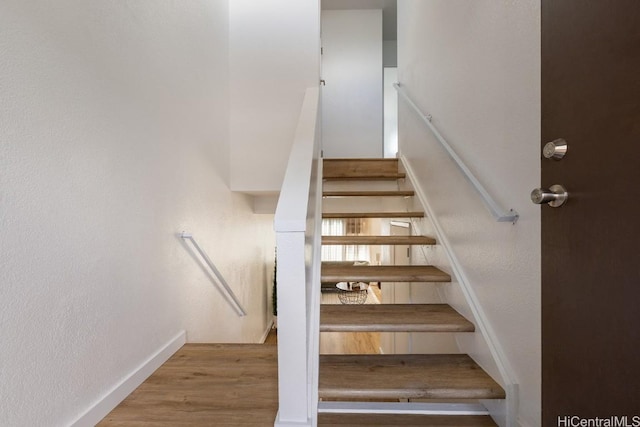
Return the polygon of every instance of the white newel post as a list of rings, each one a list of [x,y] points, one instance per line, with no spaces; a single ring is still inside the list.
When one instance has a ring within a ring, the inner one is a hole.
[[[277,279],[278,317],[279,411],[275,426],[300,425],[311,425],[308,416],[309,411],[308,404],[309,400],[307,380],[308,376],[307,365],[307,320],[305,278],[305,230],[299,231],[277,231],[278,264]]]

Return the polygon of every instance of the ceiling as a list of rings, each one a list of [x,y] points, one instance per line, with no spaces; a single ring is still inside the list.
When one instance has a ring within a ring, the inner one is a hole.
[[[323,10],[335,10],[339,9],[343,10],[356,9],[383,9],[383,40],[397,40],[397,0],[321,0],[321,6]]]

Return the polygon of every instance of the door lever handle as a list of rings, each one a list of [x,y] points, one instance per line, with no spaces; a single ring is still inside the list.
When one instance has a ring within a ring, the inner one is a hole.
[[[552,185],[549,189],[539,188],[534,189],[531,193],[531,199],[533,203],[538,204],[543,204],[545,203],[552,207],[560,207],[567,201],[568,197],[568,193],[564,187],[560,185]]]

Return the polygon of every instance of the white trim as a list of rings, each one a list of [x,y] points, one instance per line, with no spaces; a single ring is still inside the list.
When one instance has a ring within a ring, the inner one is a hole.
[[[518,417],[517,422],[517,426],[520,427],[534,427],[532,426],[536,425],[528,420],[523,419],[520,417]]]
[[[410,222],[396,221],[390,221],[390,225],[396,226],[404,228],[410,228],[411,225]]]
[[[437,403],[405,402],[341,402],[329,401],[327,402],[319,402],[318,412],[323,413],[376,414],[405,414],[428,415],[445,415],[449,416],[472,415],[489,415],[488,410],[482,405],[478,403]]]
[[[438,243],[442,246],[450,264],[453,275],[457,278],[459,284],[476,322],[476,330],[480,332],[485,340],[498,369],[507,394],[507,427],[515,426],[515,415],[513,411],[517,398],[516,394],[518,389],[513,370],[481,305],[459,260],[453,250],[451,244],[444,231],[419,182],[408,161],[404,155],[400,153],[399,157],[406,172],[407,179],[411,182],[417,196],[433,226]]]
[[[307,422],[297,422],[281,421],[280,418],[280,413],[278,412],[274,423],[274,427],[312,427],[312,421],[310,420],[305,421]]]
[[[319,397],[320,321],[321,287],[322,210],[323,200],[322,196],[323,180],[321,179],[323,175],[323,159],[319,156],[316,160],[316,172],[314,176],[316,186],[314,195],[310,195],[310,199],[315,196],[315,211],[313,216],[315,223],[315,228],[312,238],[313,256],[311,281],[307,281],[306,286],[310,301],[310,306],[308,334],[309,343],[308,364],[309,368],[308,377],[309,396],[310,400],[308,408],[308,413],[313,427],[317,427],[317,404]],[[316,137],[317,142],[321,141],[318,133]]]
[[[272,319],[268,324],[266,329],[265,331],[258,342],[262,344],[265,343],[266,340],[271,330],[273,329],[274,325],[274,320]]]
[[[72,423],[69,425],[72,427],[90,427],[94,426],[106,416],[153,373],[186,343],[186,331],[182,330],[164,345],[108,392]]]

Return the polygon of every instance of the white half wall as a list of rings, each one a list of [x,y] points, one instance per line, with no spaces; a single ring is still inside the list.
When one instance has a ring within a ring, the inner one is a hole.
[[[398,57],[399,81],[425,114],[431,114],[435,126],[499,203],[520,213],[520,218],[516,225],[495,222],[475,192],[437,142],[424,122],[400,99],[399,148],[414,172],[470,284],[473,288],[507,358],[520,389],[519,423],[523,425],[540,425],[540,209],[529,201],[529,192],[540,182],[540,6],[537,0],[512,2],[448,0],[403,0],[398,2]],[[459,342],[462,351],[469,352],[484,366],[490,366],[487,353],[473,337],[460,337]],[[463,313],[469,312],[458,286],[441,287],[448,301]],[[446,257],[436,246],[429,257],[434,264],[447,269]]]
[[[230,342],[258,342],[272,319],[268,307],[274,252],[273,215],[253,215],[251,197],[229,191],[229,36],[227,0],[108,2],[93,0],[8,0],[0,3],[0,254],[0,426],[67,426],[91,407],[103,407],[102,398],[126,379],[184,329],[189,341]],[[209,280],[177,233],[190,230],[209,254],[249,312],[246,318],[238,318]]]
[[[279,192],[282,184],[299,114],[306,88],[319,85],[320,23],[319,0],[233,0],[229,2],[230,36],[230,86],[231,190],[256,194]]]
[[[324,157],[333,158],[365,157],[378,158],[383,157],[383,113],[382,10],[322,10],[322,41],[323,45],[322,68],[322,76],[326,83],[322,88],[322,145]]]

